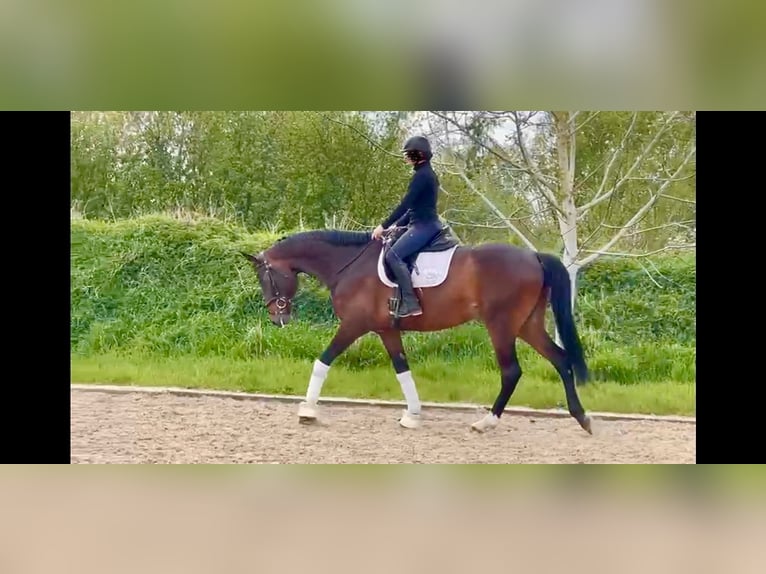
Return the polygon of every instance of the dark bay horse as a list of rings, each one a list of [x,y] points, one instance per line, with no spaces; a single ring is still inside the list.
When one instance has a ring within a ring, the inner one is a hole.
[[[264,251],[255,255],[242,253],[254,266],[272,323],[283,326],[289,323],[293,299],[298,287],[298,273],[305,273],[316,278],[330,290],[332,305],[341,325],[330,343],[314,364],[305,401],[298,408],[299,421],[306,423],[317,420],[319,394],[332,362],[362,335],[373,331],[379,335],[392,363],[407,403],[399,424],[408,428],[419,427],[421,405],[402,344],[401,331],[437,331],[451,328],[473,320],[481,321],[488,330],[501,374],[501,387],[490,413],[471,426],[480,433],[496,426],[522,374],[516,352],[516,338],[524,340],[551,363],[562,378],[569,412],[587,432],[591,433],[591,422],[580,402],[574,383],[587,381],[588,371],[571,310],[571,287],[566,268],[556,256],[498,243],[467,246],[448,242],[423,248],[415,263],[416,272],[422,256],[440,255],[441,276],[436,268],[437,280],[416,289],[423,311],[422,315],[393,320],[390,311],[392,289],[379,275],[381,251],[386,241],[372,240],[370,233],[333,230],[320,230],[297,233],[281,239]],[[558,347],[545,330],[545,312],[549,299],[564,348]]]

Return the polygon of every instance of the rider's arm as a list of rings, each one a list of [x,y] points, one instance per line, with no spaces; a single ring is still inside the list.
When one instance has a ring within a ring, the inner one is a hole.
[[[387,228],[405,215],[408,209],[412,207],[423,190],[428,188],[429,180],[425,173],[421,172],[416,172],[409,185],[407,192],[399,204],[387,219],[382,222],[382,227]]]
[[[408,209],[403,216],[398,219],[395,223],[394,225],[399,226],[407,226],[410,222],[411,211]]]

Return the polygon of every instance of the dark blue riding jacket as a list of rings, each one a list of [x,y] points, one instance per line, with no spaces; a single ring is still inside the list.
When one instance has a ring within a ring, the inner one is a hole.
[[[428,161],[413,167],[414,172],[405,195],[398,206],[394,210],[389,217],[381,223],[385,229],[395,223],[398,227],[413,223],[439,221],[436,208],[439,185],[439,180]]]

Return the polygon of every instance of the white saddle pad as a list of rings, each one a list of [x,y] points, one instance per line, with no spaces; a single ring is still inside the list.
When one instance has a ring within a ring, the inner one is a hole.
[[[411,275],[414,288],[425,288],[438,286],[446,280],[453,256],[458,246],[454,246],[448,250],[437,252],[423,252],[419,253],[415,262],[415,267]],[[382,249],[378,261],[378,271],[379,279],[388,287],[397,287],[398,285],[390,280],[387,275],[385,269]]]

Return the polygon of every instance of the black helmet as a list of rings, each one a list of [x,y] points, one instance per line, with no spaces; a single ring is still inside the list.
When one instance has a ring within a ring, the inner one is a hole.
[[[431,147],[428,139],[422,136],[413,136],[408,139],[403,146],[401,151],[406,152],[417,151],[422,153],[425,157],[430,158],[432,155]]]

